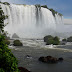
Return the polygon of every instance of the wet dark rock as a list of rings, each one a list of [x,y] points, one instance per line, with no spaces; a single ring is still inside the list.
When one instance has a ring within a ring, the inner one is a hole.
[[[61,57],[57,59],[59,60],[57,61],[61,61],[65,60]]]
[[[47,58],[48,63],[57,63],[58,62],[57,58],[50,56],[45,57]]]
[[[28,71],[26,68],[22,67],[18,67],[18,68],[20,71],[21,72],[30,72],[32,71]]]
[[[39,61],[47,63],[57,63],[59,61],[63,61],[63,58],[59,58],[58,60],[57,58],[50,56],[46,56],[48,57],[41,57],[40,56]]]
[[[33,58],[29,55],[26,55],[26,58],[32,59]]]
[[[39,60],[40,61],[44,62],[44,57],[40,57]]]
[[[26,55],[26,57],[32,57],[30,55]]]

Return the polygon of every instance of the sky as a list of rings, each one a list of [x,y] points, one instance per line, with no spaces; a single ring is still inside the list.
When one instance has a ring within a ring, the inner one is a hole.
[[[2,0],[0,1],[5,1],[10,3],[19,4],[23,4],[36,5],[34,4],[46,5],[50,8],[52,8],[58,12],[62,14],[63,14],[65,20],[63,21],[66,22],[64,21],[69,22],[67,23],[72,24],[72,7],[71,9],[72,5],[72,0]],[[66,21],[66,20],[67,20],[68,21]]]

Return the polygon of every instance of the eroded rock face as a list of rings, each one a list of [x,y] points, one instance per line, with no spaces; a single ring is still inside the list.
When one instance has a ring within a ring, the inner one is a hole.
[[[27,68],[22,67],[18,67],[18,68],[20,71],[21,72],[31,72],[26,69]]]
[[[63,58],[61,57],[57,59],[57,58],[51,56],[47,56],[45,57],[41,57],[40,56],[39,61],[47,63],[56,63],[60,61],[63,61]]]

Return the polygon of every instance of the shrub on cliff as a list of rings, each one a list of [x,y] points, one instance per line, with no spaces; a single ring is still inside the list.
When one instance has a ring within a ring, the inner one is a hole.
[[[14,46],[23,46],[23,44],[19,41],[21,40],[14,40],[13,43]]]
[[[7,5],[11,5],[7,2],[3,2],[3,4]]]
[[[54,15],[58,13],[58,12],[51,8],[52,9],[48,9],[52,12],[53,16],[56,16]]]
[[[64,16],[60,13],[57,13],[61,16]]]
[[[0,72],[5,72],[3,68],[0,68]]]
[[[57,14],[57,12],[59,16],[64,16],[60,13],[59,13],[53,9],[51,9],[53,8],[49,9],[52,13],[55,18],[55,14]]]
[[[35,6],[37,9],[37,7],[41,8],[41,5],[40,4],[36,4]]]
[[[40,7],[47,8],[48,9],[47,5],[43,5]]]

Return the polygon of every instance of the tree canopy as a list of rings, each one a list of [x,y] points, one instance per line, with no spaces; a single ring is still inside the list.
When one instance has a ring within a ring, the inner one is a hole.
[[[5,16],[3,11],[0,5],[0,72],[19,72],[19,71],[17,66],[18,62],[16,58],[12,53],[10,49],[8,47],[6,43],[5,45],[5,36],[3,34],[4,30],[3,29],[5,25],[4,24],[4,20],[8,17],[6,16]]]
[[[0,5],[0,33],[4,32],[4,30],[3,30],[5,25],[4,24],[4,20],[9,17],[7,16],[5,16],[3,11]]]

